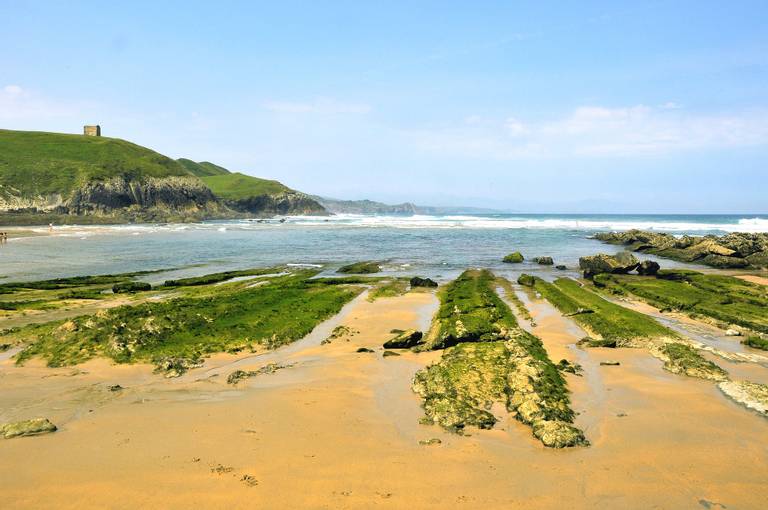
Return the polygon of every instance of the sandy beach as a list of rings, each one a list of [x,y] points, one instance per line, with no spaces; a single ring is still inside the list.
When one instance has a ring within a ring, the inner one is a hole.
[[[272,352],[256,355],[216,355],[178,379],[166,379],[145,365],[114,365],[100,358],[75,367],[53,369],[36,362],[17,368],[8,358],[0,363],[0,405],[3,421],[46,415],[60,427],[56,434],[0,441],[0,484],[6,508],[154,507],[159,508],[690,508],[762,508],[768,501],[764,490],[768,472],[767,420],[725,398],[713,384],[664,372],[659,361],[637,349],[583,350],[574,346],[584,333],[545,302],[523,295],[537,324],[531,330],[542,339],[553,360],[565,358],[583,365],[583,376],[567,375],[577,421],[591,443],[590,448],[547,449],[532,437],[530,429],[498,410],[499,424],[492,430],[473,430],[463,436],[419,423],[421,401],[409,388],[414,372],[439,358],[437,352],[383,357],[381,346],[394,328],[426,329],[438,303],[433,293],[410,293],[369,302],[361,295],[305,339]],[[289,366],[230,386],[225,379],[235,369],[256,369],[272,361]],[[356,334],[321,344],[336,325],[346,325]],[[621,366],[600,366],[607,359],[619,361]],[[372,348],[374,353],[356,353],[359,347]],[[419,444],[436,437],[441,444]],[[116,383],[125,389],[109,391]]]

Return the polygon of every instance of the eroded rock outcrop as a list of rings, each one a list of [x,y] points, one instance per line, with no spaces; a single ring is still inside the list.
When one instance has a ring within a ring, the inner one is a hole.
[[[580,257],[579,264],[585,278],[591,278],[596,275],[602,273],[621,274],[625,274],[635,269],[639,266],[639,261],[630,253],[626,252],[622,252],[615,255],[599,254],[592,256]]]
[[[695,262],[720,268],[744,268],[749,267],[764,268],[768,267],[768,233],[732,233],[721,236],[683,236],[677,237],[671,234],[633,230],[623,232],[598,233],[593,237],[608,243],[626,246],[628,250],[652,254],[686,262]]]

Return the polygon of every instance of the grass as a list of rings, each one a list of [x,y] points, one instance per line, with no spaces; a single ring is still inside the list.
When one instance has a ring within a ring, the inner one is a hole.
[[[237,351],[258,345],[273,348],[304,337],[320,322],[337,313],[342,306],[362,291],[361,287],[311,284],[308,280],[315,272],[305,271],[272,279],[269,284],[257,287],[239,285],[217,288],[216,292],[103,310],[95,315],[22,328],[10,334],[11,339],[29,344],[17,357],[18,364],[36,356],[47,360],[49,367],[77,364],[96,356],[105,356],[119,363],[152,362],[162,367],[183,368],[186,362],[214,352]]]
[[[205,176],[201,177],[203,181],[213,192],[218,197],[227,200],[237,201],[238,200],[244,200],[261,195],[270,195],[293,191],[277,181],[264,179],[238,173],[228,173],[225,174]]]
[[[630,293],[661,309],[669,309],[683,312],[694,317],[704,316],[726,324],[735,324],[759,332],[768,333],[768,291],[766,287],[729,276],[706,274],[690,271],[663,271],[656,277],[646,277],[631,275],[598,275],[594,283],[617,293]]]
[[[198,177],[207,177],[217,175],[221,175],[230,174],[230,171],[222,167],[209,162],[195,162],[191,160],[183,158],[176,160],[190,173]]]
[[[646,315],[628,309],[610,302],[584,287],[571,278],[558,278],[553,284],[536,277],[535,288],[563,314],[575,314],[571,317],[590,334],[604,340],[615,341],[618,346],[635,346],[647,339],[664,338],[676,338],[678,335]],[[576,313],[590,309],[594,313]]]
[[[134,179],[150,177],[188,176],[188,171],[178,162],[151,150],[120,139],[55,133],[0,130],[0,198],[16,196],[29,197],[59,193],[66,197],[79,187],[92,180],[104,180],[117,176],[124,176]]]

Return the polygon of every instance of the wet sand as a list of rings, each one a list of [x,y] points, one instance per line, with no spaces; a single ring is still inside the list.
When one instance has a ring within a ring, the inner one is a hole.
[[[768,447],[765,442],[768,420],[727,400],[712,383],[666,373],[649,353],[631,349],[578,349],[573,345],[584,333],[542,301],[527,299],[537,324],[532,331],[541,337],[553,360],[567,358],[584,366],[583,377],[567,375],[577,419],[593,446],[550,451],[533,438],[529,428],[502,414],[496,429],[459,436],[417,422],[422,415],[419,398],[410,390],[410,379],[419,368],[438,358],[440,353],[412,354],[383,358],[381,346],[393,328],[426,328],[438,302],[432,293],[412,293],[369,303],[362,295],[307,338],[274,352],[255,355],[219,355],[179,379],[164,379],[148,366],[116,366],[98,359],[77,367],[50,369],[34,363],[20,369],[7,360],[0,363],[0,421],[46,416],[60,426],[58,433],[0,441],[0,485],[4,508],[528,508],[717,508],[765,508],[768,503]],[[294,365],[228,386],[225,378],[235,369],[255,369],[271,361]],[[322,346],[320,342],[340,323],[360,332]],[[440,438],[443,444],[422,446],[419,439]],[[607,358],[621,362],[621,366],[599,366]],[[360,346],[374,349],[375,353],[355,353]],[[111,384],[120,384],[125,390],[109,392]]]

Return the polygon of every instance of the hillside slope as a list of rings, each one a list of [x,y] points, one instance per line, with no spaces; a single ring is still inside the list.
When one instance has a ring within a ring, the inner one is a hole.
[[[197,162],[184,158],[176,160],[190,173],[198,177],[204,177],[231,173],[227,169],[206,161],[201,162]]]
[[[287,214],[298,215],[323,215],[328,214],[325,208],[311,197],[303,193],[290,189],[278,181],[263,179],[239,173],[227,173],[217,175],[201,176],[202,181],[211,189],[213,193],[229,207],[240,212],[261,215]]]
[[[0,130],[0,214],[11,215],[24,223],[27,216],[48,215],[90,217],[90,221],[161,221],[197,219],[223,213],[222,208],[208,187],[176,161],[151,150],[120,139],[53,133]]]
[[[196,221],[215,218],[234,218],[283,214],[327,214],[324,208],[306,195],[291,189],[278,182],[235,173],[209,162],[197,162],[187,159],[174,160],[154,151],[120,139],[55,133],[0,130],[0,224],[99,223]]]

